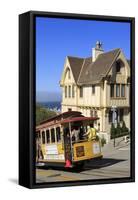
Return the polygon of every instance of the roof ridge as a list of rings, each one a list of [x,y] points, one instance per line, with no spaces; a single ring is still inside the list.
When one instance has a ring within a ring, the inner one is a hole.
[[[82,64],[78,78],[77,82],[78,84],[81,73],[82,70],[85,62],[86,60],[85,58]]]
[[[99,56],[105,54],[103,55],[110,53],[111,53],[118,50],[119,51],[122,49],[120,48],[116,48],[114,49],[113,49],[109,51],[101,53]]]
[[[67,56],[68,62],[69,60],[70,68],[71,68],[74,79],[74,80],[77,84],[79,74],[81,70],[84,60],[84,58],[73,57]],[[72,62],[76,62],[75,61],[79,62],[79,66],[78,64],[79,67],[76,68],[78,68],[76,74],[78,75],[76,76],[73,69]]]
[[[74,56],[66,56],[69,58],[81,59],[85,59],[86,58]]]
[[[86,62],[86,59],[89,59],[93,57],[88,57],[84,59],[80,72],[78,78],[77,83],[79,83],[79,81],[81,74],[82,71]],[[92,61],[91,63],[93,63]]]
[[[119,48],[112,50],[108,52],[100,54],[94,62],[90,62],[90,60],[85,59],[85,61],[82,68],[81,67],[81,72],[79,76],[78,83],[79,84],[94,82],[96,83],[98,80],[98,82],[101,81],[102,77],[106,75],[110,69],[113,63],[119,54],[120,54],[121,50],[122,49]],[[88,72],[86,76],[86,71]],[[86,65],[86,70],[85,68]]]

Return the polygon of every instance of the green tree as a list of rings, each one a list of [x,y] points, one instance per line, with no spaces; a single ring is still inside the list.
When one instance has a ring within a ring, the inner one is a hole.
[[[51,111],[50,109],[40,106],[42,105],[36,104],[36,125],[38,125],[43,121],[48,119],[57,115],[58,114],[54,111]]]

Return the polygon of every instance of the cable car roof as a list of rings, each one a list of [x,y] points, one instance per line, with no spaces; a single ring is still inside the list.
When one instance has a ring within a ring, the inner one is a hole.
[[[83,116],[81,112],[77,111],[69,111],[59,114],[56,116],[50,118],[41,122],[40,124],[43,124],[51,121],[64,119],[65,118],[76,116]]]
[[[97,117],[74,117],[74,118],[63,120],[62,119],[61,124],[69,123],[73,122],[86,121],[92,121],[100,119]]]
[[[81,112],[75,111],[68,111],[54,117],[50,118],[49,119],[42,122],[36,127],[36,131],[38,131],[44,128],[47,128],[53,126],[57,124],[61,124],[61,125],[72,122],[87,121],[93,121],[99,119],[98,117],[86,117],[81,114]]]

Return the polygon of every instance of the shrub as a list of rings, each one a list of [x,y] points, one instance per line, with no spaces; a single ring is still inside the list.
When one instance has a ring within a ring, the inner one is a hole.
[[[116,137],[116,129],[113,123],[112,122],[110,131],[111,139],[112,139]]]
[[[110,131],[111,137],[111,139],[117,138],[123,136],[124,136],[129,134],[129,130],[126,126],[125,122],[123,120],[122,126],[120,126],[120,123],[117,123],[117,127],[115,128],[114,124],[112,123]]]
[[[128,133],[129,131],[129,130],[126,126],[125,122],[123,120],[121,131],[123,133]]]
[[[120,123],[117,123],[116,133],[116,137],[117,137],[121,136],[121,128]]]
[[[104,144],[106,144],[106,140],[103,136],[101,139],[101,145],[103,148]]]
[[[99,141],[99,137],[100,136],[96,135],[96,139],[94,140]]]

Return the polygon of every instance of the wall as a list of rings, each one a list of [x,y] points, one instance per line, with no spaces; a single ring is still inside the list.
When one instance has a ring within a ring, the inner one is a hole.
[[[64,67],[64,71],[62,77],[63,82],[61,86],[62,88],[62,104],[63,104],[62,108],[62,112],[66,111],[69,109],[67,108],[66,110],[66,106],[63,105],[68,105],[72,106],[76,105],[77,99],[77,87],[75,83],[75,82],[70,66],[70,64],[67,58],[66,59]],[[67,86],[67,97],[65,97],[65,86]],[[72,97],[72,86],[74,86],[74,97]],[[71,95],[69,98],[69,86],[71,86]],[[70,77],[69,74],[69,72],[70,73]],[[70,72],[69,71],[70,69]]]
[[[98,85],[95,86],[95,94],[92,94],[92,87],[91,85],[89,86],[84,86],[83,89],[83,96],[81,99],[80,94],[78,90],[78,104],[81,106],[90,106],[99,107],[100,105],[100,86]]]
[[[106,89],[107,91],[106,96],[106,100],[105,104],[107,107],[110,106],[125,106],[123,107],[127,106],[128,108],[129,104],[129,89],[130,85],[128,84],[127,83],[127,79],[129,75],[130,77],[130,69],[126,60],[123,53],[121,52],[118,57],[117,60],[121,59],[124,63],[124,65],[125,66],[121,67],[120,73],[116,73],[116,68],[115,64],[114,64],[112,69],[110,70],[109,75],[111,75],[111,81],[114,82],[114,81],[120,84],[125,84],[125,85],[126,90],[125,88],[126,97],[124,98],[111,98],[110,95],[110,84],[107,84]],[[120,90],[121,92],[121,89]]]

